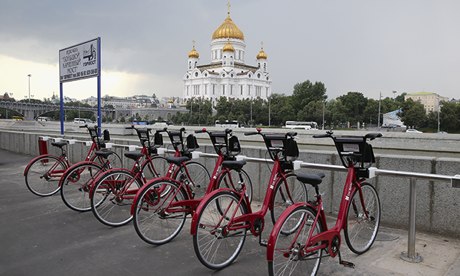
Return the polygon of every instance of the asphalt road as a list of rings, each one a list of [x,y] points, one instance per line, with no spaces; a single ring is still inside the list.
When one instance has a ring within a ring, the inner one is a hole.
[[[203,266],[195,256],[188,222],[180,234],[170,243],[160,246],[152,246],[145,243],[138,237],[132,224],[117,228],[110,228],[100,223],[91,213],[78,213],[69,209],[63,204],[59,193],[53,196],[44,198],[36,196],[29,191],[24,183],[23,170],[31,157],[0,150],[0,275],[44,275],[48,276],[59,275],[71,276],[100,275],[214,275],[225,276],[248,275],[255,276],[268,274],[265,258],[266,251],[264,247],[259,246],[256,238],[248,236],[242,252],[235,263],[221,271],[212,271]],[[460,240],[417,233],[417,252],[421,253],[424,259],[420,264],[407,263],[399,258],[401,251],[407,249],[407,230],[401,230],[381,227],[376,241],[370,251],[360,256],[351,253],[345,245],[341,249],[343,258],[356,264],[356,269],[346,268],[338,264],[338,260],[329,258],[323,260],[318,275],[460,275]],[[270,222],[266,222],[265,237],[272,227]]]

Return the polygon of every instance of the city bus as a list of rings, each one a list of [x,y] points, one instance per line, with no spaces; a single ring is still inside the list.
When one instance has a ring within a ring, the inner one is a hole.
[[[239,122],[236,120],[226,120],[222,122],[218,120],[216,120],[215,123],[215,127],[230,128],[237,128],[241,127]]]
[[[297,129],[312,130],[317,129],[317,123],[312,121],[286,121],[285,128],[292,129]]]

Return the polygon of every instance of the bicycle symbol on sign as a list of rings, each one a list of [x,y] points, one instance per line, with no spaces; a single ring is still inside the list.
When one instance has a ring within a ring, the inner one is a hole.
[[[89,50],[84,50],[83,54],[84,54],[83,58],[89,59],[87,60],[90,61],[96,58],[96,50],[92,43]]]

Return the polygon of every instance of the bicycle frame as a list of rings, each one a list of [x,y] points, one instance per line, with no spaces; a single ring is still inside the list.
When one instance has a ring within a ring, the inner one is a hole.
[[[64,154],[57,156],[50,154],[44,154],[35,157],[31,160],[30,160],[23,173],[24,176],[26,176],[32,164],[38,159],[45,157],[53,157],[58,159],[58,161],[53,164],[48,171],[48,175],[52,177],[61,177],[62,175],[66,170],[67,169],[61,170],[56,170],[58,163],[67,165],[64,167],[68,168],[71,165],[66,155]]]
[[[196,199],[192,198],[192,193],[191,188],[181,181],[175,179],[177,175],[180,171],[180,169],[184,169],[187,175],[188,173],[186,166],[180,166],[179,169],[174,171],[170,169],[167,176],[158,178],[155,180],[160,181],[171,181],[176,183],[179,187],[176,192],[170,195],[166,195],[175,197],[180,190],[183,189],[187,192],[189,199],[171,203],[166,208],[166,212],[171,213],[184,212],[184,210],[190,210],[194,212],[201,201],[204,197]],[[226,168],[222,168],[222,164],[225,158],[222,154],[219,154],[212,174],[210,180],[209,184],[206,190],[205,195],[211,193],[215,188],[220,175],[230,171],[230,169]],[[136,195],[134,202],[136,202],[138,197],[142,194],[144,190],[150,188],[146,186],[142,186],[139,190]],[[131,214],[134,214],[135,210],[134,203],[131,208]],[[174,166],[174,164],[170,164]]]
[[[264,230],[257,231],[254,227],[256,220],[264,221],[264,218],[269,209],[274,208],[271,204],[272,200],[275,195],[274,193],[275,187],[280,178],[286,180],[286,173],[282,169],[279,159],[275,159],[269,181],[269,186],[267,187],[265,197],[261,208],[258,212],[253,212],[247,196],[245,185],[239,194],[234,190],[226,188],[221,188],[212,192],[205,197],[210,198],[215,194],[225,190],[235,193],[239,198],[238,206],[244,204],[247,208],[248,213],[235,218],[235,214],[231,214],[231,218],[227,225],[228,225],[229,230],[249,229],[253,235],[257,237]],[[194,214],[191,226],[191,234],[196,236],[196,231],[198,220],[198,214],[202,212],[202,207],[198,206],[198,208]],[[235,212],[239,209],[236,207]]]
[[[316,212],[316,216],[311,227],[304,250],[303,249],[302,254],[307,256],[311,253],[320,250],[325,249],[331,257],[335,257],[339,251],[332,248],[334,246],[340,249],[341,242],[341,238],[340,234],[341,230],[345,228],[346,214],[350,204],[354,204],[350,200],[352,194],[357,190],[359,191],[361,201],[360,203],[364,211],[367,209],[362,199],[363,197],[361,189],[361,184],[365,179],[358,179],[356,172],[356,168],[350,163],[347,170],[347,176],[343,191],[338,214],[335,225],[332,228],[328,229],[326,221],[326,216],[323,209],[323,204],[321,195],[317,195],[317,200],[313,203],[307,202],[298,203],[291,206],[284,212],[280,218],[280,221],[284,221],[286,217],[290,215],[292,210],[302,205],[312,207]],[[270,252],[273,253],[275,244],[270,242],[267,246],[267,261],[273,261],[273,255],[269,255]],[[321,224],[323,231],[315,235],[312,234],[318,223]],[[275,233],[279,231],[272,231],[271,235],[269,240],[276,240]],[[338,239],[338,244],[334,244],[332,240],[336,238]],[[303,222],[299,227],[305,227],[305,219]],[[281,227],[281,225],[275,225],[275,227]],[[368,215],[367,210],[364,214]]]

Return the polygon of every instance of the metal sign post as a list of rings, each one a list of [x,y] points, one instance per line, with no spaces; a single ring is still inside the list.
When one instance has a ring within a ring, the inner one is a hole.
[[[60,111],[61,135],[64,135],[64,122],[65,118],[63,100],[64,102],[63,89],[63,83],[66,82],[89,78],[97,77],[97,92],[98,104],[97,121],[99,129],[99,134],[100,136],[101,122],[101,99],[100,84],[101,62],[100,56],[101,52],[100,42],[101,40],[99,36],[98,38],[72,46],[66,48],[59,51],[60,93]]]

